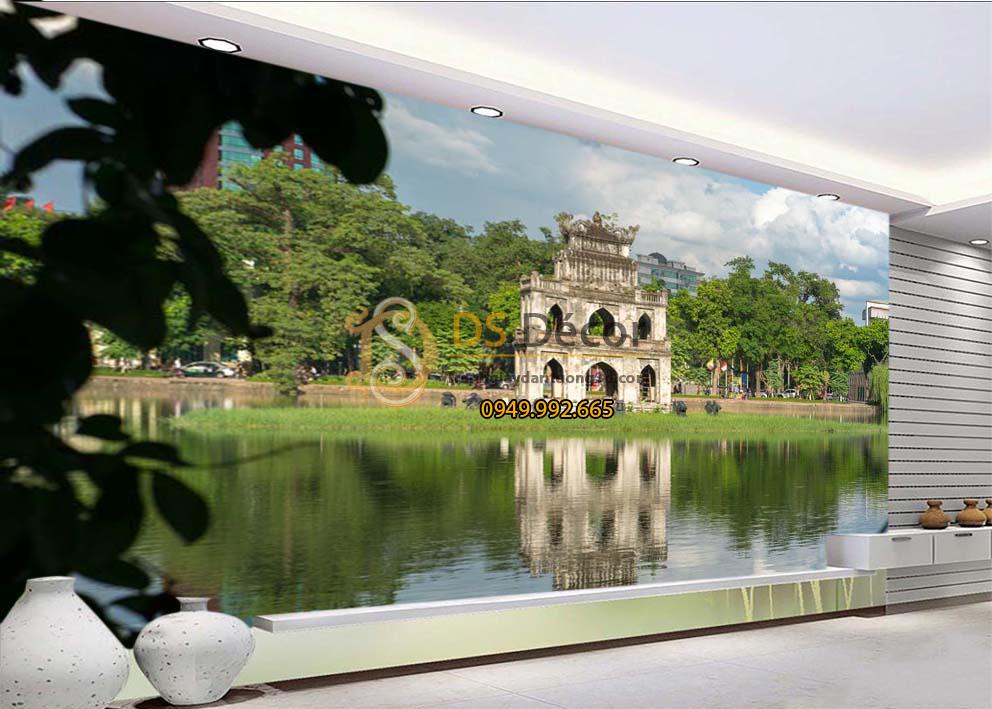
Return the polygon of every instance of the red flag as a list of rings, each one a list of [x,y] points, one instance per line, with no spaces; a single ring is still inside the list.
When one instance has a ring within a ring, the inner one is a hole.
[[[25,208],[29,209],[33,209],[35,204],[35,203],[34,199],[30,199],[30,198],[26,200],[24,204]]]
[[[4,202],[3,211],[6,212],[12,210],[16,205],[16,197],[12,196],[8,196]]]
[[[52,213],[54,210],[54,204],[51,200],[43,205],[43,209],[45,212]]]

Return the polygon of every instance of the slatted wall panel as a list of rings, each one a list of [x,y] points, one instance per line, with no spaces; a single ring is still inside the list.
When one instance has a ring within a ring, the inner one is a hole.
[[[889,526],[915,526],[928,498],[944,499],[944,508],[952,518],[963,508],[962,499],[972,497],[982,500],[992,496],[992,257],[988,248],[977,248],[891,227],[890,233],[890,365]],[[992,591],[992,562],[973,562],[943,566],[890,570],[887,588],[887,603],[909,602]]]

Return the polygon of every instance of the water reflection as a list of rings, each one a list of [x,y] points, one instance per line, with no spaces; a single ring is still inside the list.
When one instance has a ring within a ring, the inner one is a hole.
[[[532,575],[551,574],[554,591],[637,583],[641,563],[660,566],[667,558],[666,523],[670,507],[671,463],[671,441],[622,441],[575,439],[527,440],[517,445],[515,457],[515,491],[522,557]]]
[[[132,553],[159,576],[174,580],[178,593],[219,597],[225,610],[243,617],[266,613],[411,602],[712,577],[823,567],[823,536],[838,531],[876,531],[886,517],[886,439],[884,433],[871,436],[828,436],[794,440],[756,436],[748,440],[665,439],[497,438],[462,435],[321,436],[299,439],[269,432],[243,431],[214,437],[170,428],[168,418],[196,408],[242,406],[243,402],[203,392],[196,396],[83,396],[75,403],[79,415],[105,411],[123,416],[128,427],[142,435],[173,442],[197,467],[176,473],[208,499],[212,510],[211,529],[196,545],[185,545],[154,513],[149,516]]]

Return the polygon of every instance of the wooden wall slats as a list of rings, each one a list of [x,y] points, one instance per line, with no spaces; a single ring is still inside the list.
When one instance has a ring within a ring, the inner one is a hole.
[[[974,388],[950,389],[946,387],[925,386],[920,384],[911,384],[892,381],[890,377],[890,396],[896,396],[957,402],[965,402],[970,401],[992,403],[992,389]]]
[[[911,361],[925,361],[979,367],[983,367],[990,354],[983,351],[973,352],[965,350],[954,350],[944,347],[940,348],[915,346],[899,342],[904,357]],[[992,345],[986,345],[982,343],[976,343],[975,349],[992,349]]]
[[[963,508],[963,498],[992,498],[992,253],[987,250],[894,228],[890,229],[890,356],[889,523],[891,527],[917,527],[919,515],[926,509],[925,499],[944,499],[944,508],[952,518]],[[888,570],[886,603],[900,603],[992,592],[992,562],[981,562]]]
[[[979,287],[975,291],[984,294],[989,294],[988,271],[984,269],[963,267],[922,257],[910,256],[890,251],[890,265],[916,273],[929,273],[954,279],[959,282],[956,287],[960,289],[971,289],[971,283]]]
[[[915,370],[911,370],[890,368],[890,382],[923,386],[953,390],[954,389],[972,390],[976,389],[976,384],[981,384],[973,377],[959,377],[959,376],[930,373],[925,377]]]
[[[930,436],[965,435],[971,437],[992,437],[992,426],[977,426],[965,427],[957,426],[953,423],[932,423],[896,422],[889,420],[889,433],[916,434]]]
[[[896,288],[890,288],[890,298],[892,293],[899,294],[900,307],[927,311],[937,318],[949,314],[991,322],[992,322],[992,309],[986,305],[971,304],[963,302],[955,297],[955,292],[944,292],[941,297],[932,297],[903,292],[906,289]]]
[[[934,496],[945,501],[941,508],[950,513],[955,513],[964,509],[963,500],[971,498],[980,500],[980,507],[984,507],[984,497],[982,497],[985,486],[968,487],[969,493],[954,492],[946,497]],[[918,516],[922,512],[919,499],[898,499],[898,494],[909,494],[904,489],[890,490],[889,513],[912,513]],[[925,504],[921,506],[925,511],[927,507]]]
[[[942,309],[941,304],[935,302],[932,308],[922,308],[907,304],[898,305],[893,303],[890,308],[890,315],[897,316],[904,321],[918,323],[917,331],[926,332],[926,326],[931,324],[951,326],[961,331],[958,337],[966,339],[976,336],[970,333],[978,333],[978,338],[984,340],[988,337],[992,324],[992,320],[958,313]]]
[[[910,486],[924,488],[944,488],[954,485],[961,485],[987,487],[992,486],[992,471],[979,472],[925,473],[918,472],[898,473],[890,472],[889,479],[890,488],[897,488]],[[925,500],[929,493],[921,492],[917,499]]]
[[[961,303],[988,308],[992,308],[992,296],[962,290],[943,288],[918,282],[914,280],[890,276],[890,291],[919,297],[943,301],[950,300],[956,300]]]
[[[910,449],[921,448],[939,448],[948,447],[952,448],[982,450],[992,452],[992,443],[984,437],[978,436],[971,437],[950,435],[946,436],[933,436],[898,434],[889,434],[889,447]]]
[[[954,350],[959,342],[977,343],[983,345],[992,345],[992,332],[964,331],[954,327],[941,324],[928,323],[922,326],[918,323],[906,323],[901,319],[894,322],[890,321],[890,332],[914,334],[919,336],[937,338],[945,344],[940,345]]]
[[[933,273],[911,268],[901,268],[895,263],[890,265],[890,275],[906,281],[919,282],[943,289],[949,292],[964,291],[988,297],[992,296],[992,286],[983,283],[979,280],[970,279],[966,282],[951,276],[947,276],[940,273]]]
[[[894,257],[893,262],[897,261],[899,256],[905,256],[937,264],[953,266],[962,269],[965,274],[976,271],[992,274],[992,259],[986,258],[978,258],[964,251],[954,251],[921,245],[898,239],[890,239],[890,257]]]
[[[980,427],[985,426],[989,418],[988,414],[919,410],[912,408],[903,408],[900,401],[893,398],[890,402],[890,421],[904,423],[921,423],[935,425],[940,424],[954,426],[975,426]],[[965,432],[961,430],[957,432]]]
[[[933,397],[901,396],[899,400],[899,410],[910,410],[927,411],[965,415],[979,414],[986,415],[992,414],[992,402],[972,401],[962,402]]]
[[[902,501],[901,496],[914,500],[916,504],[912,511],[919,512],[919,502],[922,496],[933,495],[936,499],[949,500],[961,500],[969,498],[975,498],[982,501],[981,507],[984,507],[984,501],[989,485],[992,484],[992,479],[977,479],[973,484],[957,484],[962,482],[957,480],[953,486],[941,486],[932,484],[901,486],[890,486],[890,502]]]

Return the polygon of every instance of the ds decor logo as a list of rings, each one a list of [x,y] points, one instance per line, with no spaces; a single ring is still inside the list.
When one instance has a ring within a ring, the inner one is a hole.
[[[390,297],[376,304],[370,319],[366,308],[346,318],[348,332],[360,336],[360,368],[363,379],[367,378],[373,395],[384,404],[390,406],[405,406],[419,399],[425,389],[429,374],[436,362],[438,350],[436,341],[426,324],[419,317],[416,307],[409,301],[400,297]],[[373,331],[393,351],[373,367]],[[401,334],[411,339],[419,335],[422,345],[422,355],[418,355],[414,349],[386,327],[387,321]],[[398,354],[409,364],[404,365],[398,359]],[[407,372],[412,369],[414,375],[409,378]]]

